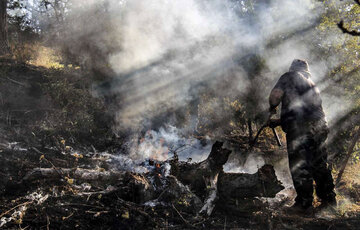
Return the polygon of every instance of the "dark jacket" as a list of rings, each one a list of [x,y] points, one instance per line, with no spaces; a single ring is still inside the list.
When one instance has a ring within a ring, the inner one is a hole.
[[[290,71],[282,75],[274,87],[269,97],[270,107],[272,111],[278,106],[280,102],[282,103],[281,112],[281,124],[284,131],[287,132],[293,127],[307,128],[308,124],[316,124],[321,123],[322,125],[326,125],[326,118],[322,106],[322,102],[319,91],[312,80],[310,79],[311,75],[308,71],[304,70],[305,71]]]

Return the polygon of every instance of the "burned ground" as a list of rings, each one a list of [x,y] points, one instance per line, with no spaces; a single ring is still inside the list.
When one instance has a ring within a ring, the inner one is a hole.
[[[101,101],[92,97],[89,91],[89,85],[83,85],[76,81],[82,76],[62,70],[51,70],[28,65],[19,65],[10,60],[1,60],[1,95],[0,190],[0,225],[2,229],[164,229],[354,229],[360,224],[358,210],[339,209],[335,214],[320,214],[316,216],[306,217],[284,213],[281,208],[292,202],[282,192],[278,193],[282,188],[272,165],[265,165],[254,173],[228,173],[223,171],[223,166],[227,160],[234,161],[234,157],[221,142],[214,142],[213,151],[208,153],[207,160],[198,163],[184,162],[174,157],[165,162],[159,162],[147,159],[140,162],[133,161],[130,156],[121,153],[123,141],[120,137],[113,136],[107,126],[104,105]],[[349,202],[359,205],[359,181],[351,181],[351,188],[344,182],[338,190],[345,198],[340,202]],[[203,178],[211,178],[218,173],[217,197],[214,201],[215,206],[210,216],[198,213],[212,193],[211,181]],[[269,144],[263,136],[256,147],[256,151],[275,155],[280,159],[287,155],[276,155],[277,150],[269,148]],[[236,140],[248,141],[247,136],[225,137],[221,140],[232,144]],[[245,154],[246,147],[233,144]],[[268,151],[258,150],[265,146]],[[70,101],[75,96],[78,101]],[[59,80],[59,75],[66,80]]]

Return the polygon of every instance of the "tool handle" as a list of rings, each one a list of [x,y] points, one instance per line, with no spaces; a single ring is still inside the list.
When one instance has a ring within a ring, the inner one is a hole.
[[[266,125],[267,124],[263,125],[257,133],[255,137],[251,143],[250,144],[250,148],[251,148],[256,144],[258,137],[264,128],[268,126]]]
[[[273,133],[277,142],[278,146],[282,146],[281,142],[277,133],[275,129],[276,128],[272,128]]]

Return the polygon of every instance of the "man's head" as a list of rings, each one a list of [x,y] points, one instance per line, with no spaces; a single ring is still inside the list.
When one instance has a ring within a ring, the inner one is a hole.
[[[305,60],[295,59],[294,59],[290,67],[289,71],[300,71],[309,72],[309,68],[308,64]]]

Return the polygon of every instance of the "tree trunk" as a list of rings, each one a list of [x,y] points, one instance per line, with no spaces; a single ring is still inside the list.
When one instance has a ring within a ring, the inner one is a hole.
[[[7,0],[0,0],[0,55],[5,55],[10,53],[10,50],[8,40],[8,35],[7,16]]]
[[[204,200],[207,195],[206,191],[211,185],[214,179],[217,178],[218,173],[223,170],[223,166],[227,161],[231,152],[232,151],[221,147],[223,146],[223,142],[215,142],[209,155],[207,159],[201,162],[192,164],[192,163],[173,161],[171,163],[171,172],[170,174],[174,176],[182,183],[189,186],[194,193],[202,199]]]
[[[236,212],[252,209],[257,210],[263,203],[255,197],[273,197],[284,188],[281,183],[277,178],[272,165],[265,165],[259,169],[257,173],[253,174],[241,173],[227,173],[223,172],[223,166],[228,160],[231,150],[224,149],[222,142],[216,142],[213,146],[211,152],[206,160],[199,163],[192,164],[184,162],[173,161],[171,164],[171,174],[175,176],[179,181],[185,185],[189,186],[190,190],[196,194],[205,204],[200,211],[210,216],[215,206],[225,210],[227,209]]]
[[[348,149],[347,155],[346,156],[342,164],[341,169],[340,169],[336,180],[335,185],[338,186],[344,172],[347,164],[351,156],[352,156],[353,150],[356,144],[360,137],[360,128],[359,128],[356,133]]]

